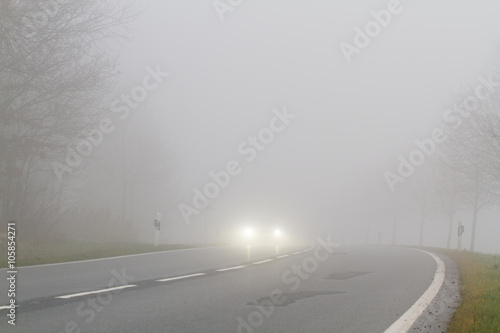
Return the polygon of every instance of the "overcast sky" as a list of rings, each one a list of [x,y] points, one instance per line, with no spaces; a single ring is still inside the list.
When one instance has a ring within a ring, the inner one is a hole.
[[[194,187],[202,188],[210,180],[208,172],[222,170],[230,160],[239,161],[242,171],[219,196],[211,200],[211,218],[226,222],[270,216],[297,226],[307,222],[315,234],[333,230],[348,238],[364,237],[366,225],[370,222],[372,240],[380,231],[386,242],[390,240],[390,226],[377,216],[377,191],[389,191],[382,174],[397,169],[397,155],[407,155],[414,148],[413,140],[429,137],[455,93],[477,84],[477,78],[492,72],[500,26],[498,1],[400,1],[397,14],[392,14],[390,23],[348,62],[341,50],[340,43],[353,44],[356,26],[362,29],[373,19],[371,12],[387,9],[392,1],[338,1],[244,0],[231,11],[218,14],[211,0],[171,1],[149,0],[138,4],[145,11],[134,25],[135,37],[120,51],[123,76],[119,89],[127,90],[141,81],[146,66],[159,67],[170,74],[161,87],[153,92],[134,117],[140,117],[140,113],[155,114],[159,127],[171,145],[177,168],[180,190],[179,202],[191,203]],[[236,148],[250,136],[269,126],[275,108],[297,116],[249,163]],[[478,250],[500,252],[490,231],[496,224],[488,219],[478,226]],[[436,245],[447,234],[428,231],[427,245]],[[403,241],[415,242],[418,237],[410,235],[400,235]]]

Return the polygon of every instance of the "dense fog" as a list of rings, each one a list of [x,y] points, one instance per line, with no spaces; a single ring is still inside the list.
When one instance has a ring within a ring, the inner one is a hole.
[[[457,247],[457,229],[461,220],[465,228],[463,247],[477,251],[499,253],[500,214],[500,84],[499,3],[492,1],[358,1],[354,2],[265,0],[175,1],[148,0],[134,3],[85,1],[79,10],[98,8],[96,16],[85,14],[84,25],[66,25],[83,30],[64,30],[62,22],[74,9],[62,5],[53,10],[32,8],[46,13],[47,20],[17,21],[19,1],[2,1],[0,88],[0,195],[2,224],[16,219],[25,237],[142,241],[153,242],[153,220],[161,213],[161,243],[234,243],[242,229],[249,226],[279,227],[290,242],[308,242],[329,233],[336,242]]]

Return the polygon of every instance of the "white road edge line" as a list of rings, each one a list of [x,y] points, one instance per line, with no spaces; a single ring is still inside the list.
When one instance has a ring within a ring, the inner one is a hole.
[[[118,256],[101,258],[89,259],[73,261],[56,263],[44,264],[33,265],[27,266],[18,266],[18,268],[22,268],[24,270],[32,268],[41,267],[46,267],[64,265],[76,264],[92,262],[109,260],[125,258],[129,257],[133,257],[151,255],[163,254],[171,252],[189,251],[198,250],[205,250],[209,248],[220,248],[225,246],[214,246],[212,247],[201,247],[181,249],[160,251],[126,255],[122,255]],[[0,271],[8,269],[6,268],[1,268]]]
[[[10,309],[12,307],[8,306],[0,306],[0,310],[6,309]],[[15,305],[15,307],[18,307],[20,305]]]
[[[252,264],[260,264],[272,261],[275,259],[266,259],[261,261],[255,262]]]
[[[243,268],[246,266],[242,265],[241,266],[237,266],[226,268],[215,270],[218,272],[220,272],[232,270]]]
[[[164,282],[169,281],[181,279],[192,277],[206,275],[206,273],[197,273],[193,274],[181,276],[174,277],[162,279],[156,280],[156,281],[160,282]]]
[[[136,287],[136,285],[123,285],[125,286],[121,286],[104,289],[86,292],[84,292],[72,294],[54,297],[56,298],[63,299],[67,299],[75,297],[83,296],[88,295],[101,293],[111,291],[123,289],[125,288]]]
[[[445,278],[445,263],[437,256],[424,250],[419,250],[433,257],[437,264],[436,272],[430,286],[426,291],[409,310],[405,312],[402,316],[387,329],[383,333],[405,333],[412,327],[415,322],[426,309],[440,290]]]
[[[282,255],[275,257],[279,259],[281,258],[284,258],[289,256],[289,254],[284,254],[286,255]]]

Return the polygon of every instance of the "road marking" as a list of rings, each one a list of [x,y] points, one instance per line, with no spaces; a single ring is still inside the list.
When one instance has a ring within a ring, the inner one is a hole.
[[[101,293],[111,291],[123,289],[125,288],[136,287],[136,285],[123,285],[125,286],[121,286],[104,289],[86,292],[84,292],[72,294],[54,297],[56,298],[63,299],[67,299],[75,297],[83,296],[88,295]]]
[[[90,259],[74,261],[56,263],[25,266],[19,266],[24,270],[32,268],[41,267],[45,267],[62,265],[75,264],[108,260],[125,258],[130,257],[144,256],[147,255],[162,254],[172,252],[188,251],[199,250],[204,250],[212,248],[221,248],[225,246],[213,246],[211,247],[204,247],[190,248],[173,250],[169,250],[154,252],[141,253],[137,254],[125,255],[110,257]],[[7,268],[2,268],[0,271],[5,270]]]
[[[12,307],[8,306],[0,306],[0,310],[6,309],[10,309]],[[15,305],[15,307],[18,307],[20,305]]]
[[[290,255],[286,254],[284,255],[279,256],[275,257],[279,259],[280,258],[288,257]]]
[[[174,277],[168,278],[157,280],[156,281],[160,282],[164,282],[169,281],[181,279],[192,277],[205,275],[207,273],[197,273],[193,274],[181,276]]]
[[[260,264],[272,261],[275,259],[265,259],[267,260],[257,261],[259,262],[255,262],[252,264]]]
[[[302,253],[299,251],[297,252],[291,253],[294,255]]]
[[[402,333],[407,332],[426,309],[432,301],[439,291],[445,278],[445,264],[439,257],[431,253],[422,250],[418,250],[433,257],[437,264],[436,272],[430,286],[423,295],[419,298],[415,304],[387,329],[384,333]]]
[[[226,271],[233,270],[245,267],[244,265],[240,265],[242,266],[238,266],[227,268],[215,270],[218,272],[221,272]]]

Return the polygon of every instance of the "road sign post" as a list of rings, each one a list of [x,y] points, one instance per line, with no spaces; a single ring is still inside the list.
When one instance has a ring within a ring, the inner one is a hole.
[[[156,214],[156,218],[154,221],[155,234],[154,235],[154,246],[157,246],[159,242],[160,231],[161,225],[161,214],[157,212]]]
[[[464,226],[461,221],[459,221],[458,232],[458,251],[461,251],[462,249],[462,236],[464,232]]]

